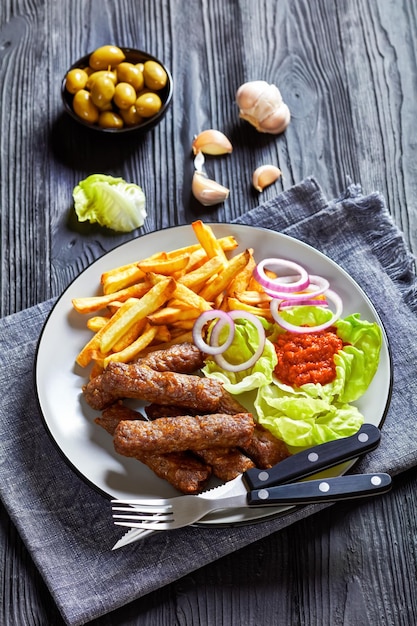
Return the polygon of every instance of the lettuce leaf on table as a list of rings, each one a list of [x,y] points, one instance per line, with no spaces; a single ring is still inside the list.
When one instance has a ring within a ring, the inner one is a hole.
[[[119,232],[130,232],[142,226],[147,215],[145,206],[146,202],[145,195],[141,187],[133,183],[126,182],[123,178],[110,176],[102,174],[92,174],[78,184],[73,191],[74,207],[80,222],[87,221],[104,226]]]

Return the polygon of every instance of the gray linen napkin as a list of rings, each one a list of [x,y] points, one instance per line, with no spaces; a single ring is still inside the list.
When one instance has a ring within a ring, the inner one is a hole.
[[[122,534],[111,522],[109,502],[84,483],[66,464],[45,431],[40,417],[33,385],[33,371],[36,346],[41,329],[54,303],[49,301],[0,321],[0,375],[2,394],[0,401],[0,496],[51,592],[66,622],[73,626],[85,623],[169,583],[200,567],[316,512],[326,505],[307,506],[284,516],[254,524],[229,528],[188,528],[159,535],[154,534],[126,548],[112,552],[111,547]],[[336,261],[357,281],[370,297],[383,321],[391,344],[394,366],[394,385],[391,405],[384,425],[381,446],[357,465],[354,471],[387,471],[394,475],[417,464],[415,370],[417,359],[417,301],[415,259],[407,250],[401,234],[392,222],[379,193],[363,196],[359,188],[353,185],[336,201],[327,201],[315,180],[310,178],[239,218],[238,222],[273,229],[309,243]]]

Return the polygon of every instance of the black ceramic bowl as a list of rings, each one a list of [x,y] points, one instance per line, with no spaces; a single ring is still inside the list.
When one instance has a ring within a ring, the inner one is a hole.
[[[120,47],[126,58],[123,60],[134,64],[143,63],[149,60],[159,63],[165,71],[167,75],[167,82],[164,88],[157,92],[162,101],[162,107],[154,116],[144,119],[140,124],[132,126],[125,125],[123,128],[104,128],[97,124],[91,124],[84,120],[75,113],[72,106],[73,95],[67,91],[65,86],[67,73],[72,69],[79,68],[87,68],[89,64],[90,53],[76,61],[69,69],[62,81],[61,90],[62,99],[66,112],[78,123],[83,126],[99,133],[110,134],[118,134],[137,132],[147,132],[158,124],[164,116],[171,102],[173,93],[173,84],[172,77],[169,71],[166,67],[160,60],[148,53],[137,49]]]

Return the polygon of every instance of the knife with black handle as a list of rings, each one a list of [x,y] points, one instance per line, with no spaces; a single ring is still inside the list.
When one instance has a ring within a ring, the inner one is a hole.
[[[270,469],[262,470],[254,468],[247,471],[242,475],[248,490],[255,490],[267,486],[287,483],[302,479],[346,461],[351,460],[374,449],[379,445],[381,434],[379,429],[371,424],[364,424],[354,435],[324,443],[297,453],[285,459]]]
[[[373,474],[354,474],[314,480],[309,480],[250,491],[247,496],[247,505],[299,505],[329,501],[334,502],[341,500],[355,499],[385,493],[391,489],[392,481],[390,475],[383,473],[375,473]]]

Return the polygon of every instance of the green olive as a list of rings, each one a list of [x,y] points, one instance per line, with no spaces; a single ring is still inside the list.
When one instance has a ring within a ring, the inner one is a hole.
[[[98,120],[98,125],[103,128],[112,128],[119,129],[123,128],[124,123],[122,117],[117,113],[113,111],[105,111],[100,113]]]
[[[88,75],[84,69],[76,68],[71,70],[67,73],[65,85],[66,89],[69,93],[74,94],[81,89],[85,87],[88,81]]]
[[[93,102],[98,108],[102,109],[107,107],[113,97],[116,88],[111,78],[105,75],[102,75],[95,80],[92,85],[91,90],[91,97]]]
[[[76,92],[73,99],[73,107],[75,114],[85,121],[92,124],[96,123],[98,121],[99,113],[98,108],[94,104],[91,98],[91,93],[83,89]]]
[[[135,126],[140,124],[144,120],[138,113],[136,105],[135,104],[126,109],[121,109],[119,113],[123,119],[124,123],[128,126]]]
[[[109,66],[113,68],[115,67],[125,59],[125,55],[123,51],[119,48],[113,45],[105,45],[97,49],[90,55],[89,62],[90,67],[94,70],[104,70],[109,68]]]
[[[102,77],[105,76],[113,82],[114,86],[117,82],[117,76],[115,71],[103,70],[98,70],[100,71],[92,72],[90,73],[86,86],[86,88],[91,90],[94,83],[97,79]]]
[[[153,116],[158,113],[162,106],[162,102],[160,97],[155,93],[149,92],[145,92],[138,97],[136,101],[136,107],[139,115],[143,117],[148,118]]]
[[[167,74],[163,67],[158,63],[154,61],[146,61],[144,65],[144,77],[145,85],[149,88],[157,91],[161,89],[166,86],[167,80]]]
[[[117,78],[119,82],[124,82],[128,83],[132,85],[136,92],[141,90],[144,85],[144,81],[143,72],[135,65],[131,63],[127,62],[123,62],[118,65],[116,69],[117,73]]]
[[[128,109],[131,105],[135,103],[136,99],[136,92],[132,85],[125,82],[121,82],[116,85],[114,94],[113,98],[115,105],[121,109]]]

